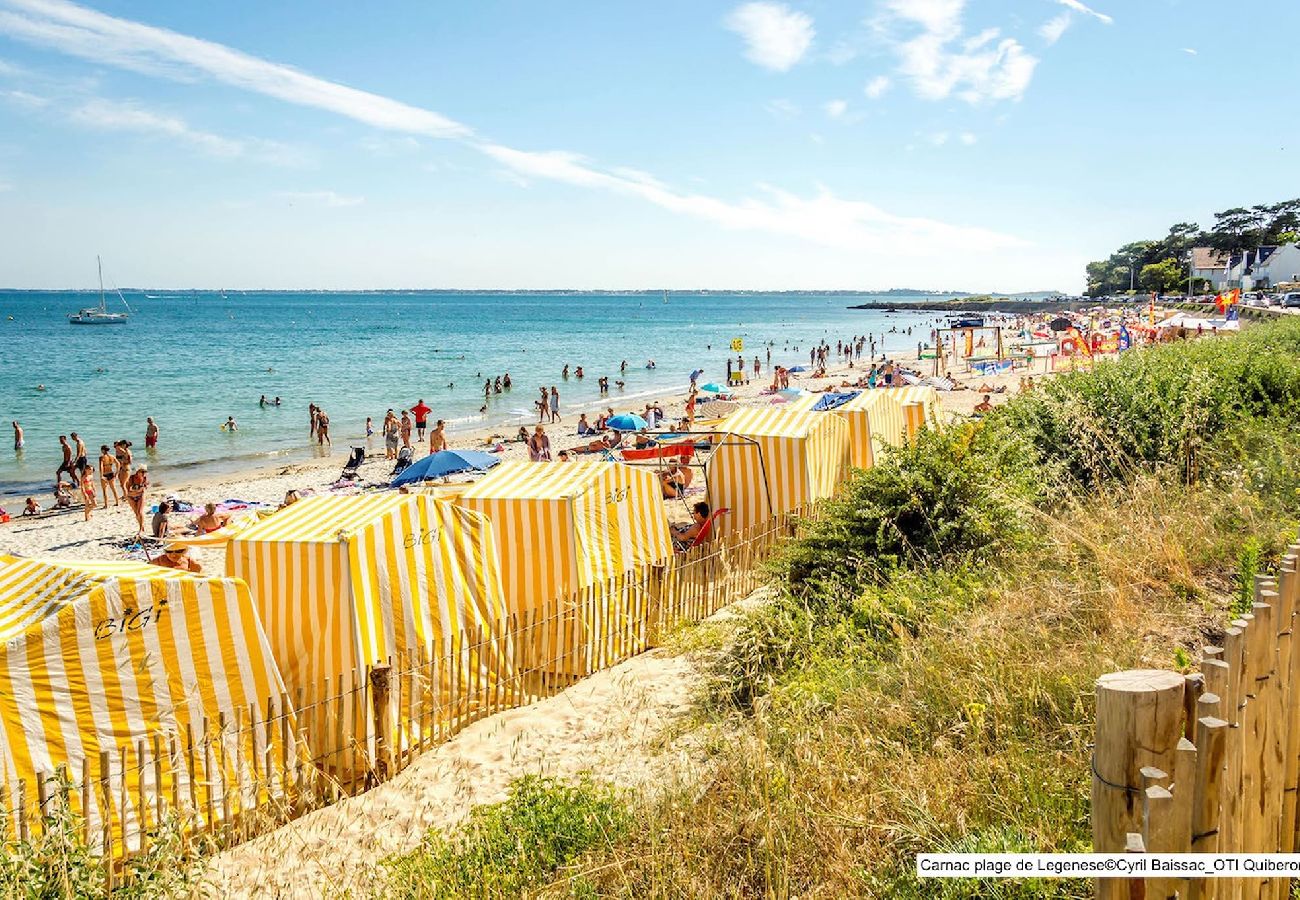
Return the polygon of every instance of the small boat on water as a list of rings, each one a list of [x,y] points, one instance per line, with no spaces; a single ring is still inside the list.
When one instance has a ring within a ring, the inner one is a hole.
[[[102,260],[97,256],[99,279],[100,304],[96,307],[84,308],[78,312],[67,316],[70,324],[84,325],[126,324],[128,320],[128,313],[108,312],[103,284],[102,267]],[[130,309],[120,291],[118,291],[119,298],[129,311]]]

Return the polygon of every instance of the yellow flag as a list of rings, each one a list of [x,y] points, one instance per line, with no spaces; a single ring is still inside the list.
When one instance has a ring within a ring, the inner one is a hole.
[[[738,337],[732,339],[730,346],[732,352],[742,352],[744,348],[743,339]]]

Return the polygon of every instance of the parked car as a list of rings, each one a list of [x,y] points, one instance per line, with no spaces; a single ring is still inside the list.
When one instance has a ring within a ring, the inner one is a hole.
[[[1300,307],[1300,292],[1288,292],[1283,296],[1281,305],[1287,308],[1295,308]]]

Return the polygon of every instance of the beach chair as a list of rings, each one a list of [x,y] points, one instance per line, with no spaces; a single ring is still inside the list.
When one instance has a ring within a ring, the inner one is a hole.
[[[359,476],[359,469],[365,458],[365,448],[354,446],[340,476],[340,481],[350,481],[357,480]]]
[[[409,447],[402,447],[399,451],[394,468],[390,474],[395,476],[399,474],[412,464],[413,460],[413,450]]]
[[[674,544],[677,550],[683,552],[694,548],[710,540],[715,521],[725,514],[730,512],[729,508],[724,507],[713,511],[694,538],[688,542],[681,542],[674,539]]]

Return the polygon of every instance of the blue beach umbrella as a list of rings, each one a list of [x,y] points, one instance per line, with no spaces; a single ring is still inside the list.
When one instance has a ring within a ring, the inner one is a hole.
[[[794,373],[799,373],[806,372],[808,368],[801,366],[796,366],[788,369],[789,372]]]
[[[420,459],[409,466],[390,483],[394,487],[406,484],[439,478],[468,471],[484,471],[501,462],[499,458],[490,454],[472,450],[443,450]]]
[[[646,420],[638,415],[629,413],[615,416],[608,420],[607,425],[609,428],[617,431],[637,431],[648,427]]]
[[[722,393],[726,391],[726,389],[714,383],[707,383],[698,389],[704,392],[718,393]]]

